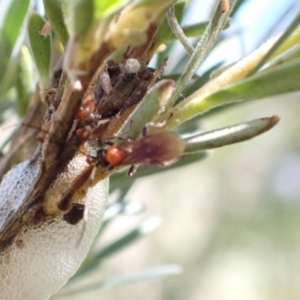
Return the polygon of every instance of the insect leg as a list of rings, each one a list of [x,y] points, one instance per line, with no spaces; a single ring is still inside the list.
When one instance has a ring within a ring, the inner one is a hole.
[[[127,173],[129,177],[133,176],[139,167],[141,165],[134,164],[132,165],[131,165],[128,171],[128,173]]]
[[[148,132],[149,127],[159,128],[163,127],[166,123],[166,121],[162,121],[164,122],[150,122],[145,124],[143,128],[142,135],[143,133],[143,137],[145,137],[147,134],[147,130]]]

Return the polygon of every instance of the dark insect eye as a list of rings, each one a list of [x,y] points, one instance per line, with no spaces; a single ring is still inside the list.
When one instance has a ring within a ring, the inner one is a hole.
[[[72,225],[75,225],[80,222],[83,218],[84,212],[84,208],[85,208],[83,204],[75,203],[69,212],[63,216],[64,220],[68,223]]]

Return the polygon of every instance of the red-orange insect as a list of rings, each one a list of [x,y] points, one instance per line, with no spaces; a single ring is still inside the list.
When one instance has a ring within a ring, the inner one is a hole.
[[[134,141],[130,140],[121,142],[121,143],[112,145],[111,147],[105,150],[99,150],[97,154],[100,164],[109,165],[113,167],[123,165],[131,165],[154,164],[164,166],[172,163],[182,155],[185,147],[185,142],[177,133],[171,132],[159,132],[147,135],[146,135],[139,139]]]
[[[94,113],[95,107],[95,100],[93,94],[89,94],[84,100],[84,101],[80,107],[76,115],[76,118],[83,120],[91,116],[92,113]]]

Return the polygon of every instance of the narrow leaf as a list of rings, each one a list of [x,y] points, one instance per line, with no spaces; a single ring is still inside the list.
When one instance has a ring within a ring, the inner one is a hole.
[[[168,99],[172,91],[174,82],[171,80],[162,80],[151,88],[143,100],[139,104],[126,121],[118,133],[118,136],[122,136],[129,137],[134,139],[140,136],[146,123],[151,122],[159,113],[159,111],[164,109],[168,104]]]
[[[12,53],[13,48],[16,42],[20,32],[20,30],[26,16],[30,2],[30,0],[15,0],[10,2],[11,4],[6,14],[5,15],[5,19],[1,28],[0,35],[0,55],[1,59],[0,76],[0,80],[3,75],[5,70],[5,66],[6,66]]]
[[[19,36],[22,26],[28,11],[29,6],[31,1],[29,0],[12,0],[8,9],[5,15],[5,18],[0,29],[0,58],[1,56],[0,65],[0,81],[2,84],[3,77],[6,72],[11,56],[17,40]],[[5,92],[3,87],[1,87],[1,93]],[[9,87],[6,86],[5,90],[7,90]],[[17,69],[13,70],[17,72]]]
[[[215,107],[229,103],[255,100],[292,92],[299,91],[300,89],[299,73],[300,63],[300,58],[269,70],[255,74],[254,76],[240,81],[211,95],[199,103],[197,107],[198,113],[203,113]]]
[[[270,129],[277,124],[279,120],[279,116],[273,116],[269,118],[264,118],[258,119],[243,123],[207,132],[189,137],[185,139],[187,143],[186,145],[185,154],[191,153],[195,153],[228,145],[248,140]]]
[[[66,47],[67,42],[69,37],[67,29],[64,20],[62,5],[61,1],[59,0],[43,0],[47,18],[51,24],[55,32],[59,38],[63,46]]]
[[[180,102],[177,108],[176,106],[173,111],[172,116],[168,121],[167,127],[171,127],[184,121],[208,112],[212,109],[228,104],[248,101],[260,99],[291,92],[299,91],[300,89],[299,73],[300,63],[300,58],[275,67],[260,72],[250,77],[241,80],[236,83],[223,88],[216,92],[204,97],[205,93],[196,92],[189,97],[188,101],[182,106]],[[222,73],[219,77],[223,76]],[[209,82],[207,86],[211,83]],[[204,91],[205,86],[203,88]]]
[[[40,32],[46,23],[46,20],[41,17],[38,13],[32,12],[29,19],[28,28],[28,32],[30,44],[33,55],[38,71],[40,78],[40,84],[43,89],[49,88],[50,84],[50,73],[51,51],[51,43],[50,36],[43,36]]]

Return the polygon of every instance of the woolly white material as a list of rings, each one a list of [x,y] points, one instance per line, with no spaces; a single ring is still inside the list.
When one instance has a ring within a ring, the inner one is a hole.
[[[77,202],[88,203],[88,220],[84,234],[80,244],[76,246],[82,232],[83,221],[75,225],[71,225],[65,221],[62,217],[57,217],[48,222],[36,227],[25,227],[19,232],[12,245],[0,254],[0,300],[42,300],[47,299],[57,291],[76,271],[86,256],[92,242],[99,229],[103,212],[105,208],[108,195],[108,179],[100,182],[88,190],[84,198],[80,199],[80,196],[75,196]],[[10,213],[15,213],[22,202],[39,169],[37,165],[31,165],[28,160],[16,166],[4,177],[0,187],[0,228],[4,225],[5,221]],[[65,177],[66,185],[72,176],[68,174]],[[69,168],[69,172],[72,172],[72,168]]]
[[[1,183],[0,190],[0,231],[6,222],[8,216],[12,215],[16,212],[23,202],[23,200],[32,184],[39,170],[39,165],[31,164],[29,160],[28,160],[13,167],[4,177]]]

